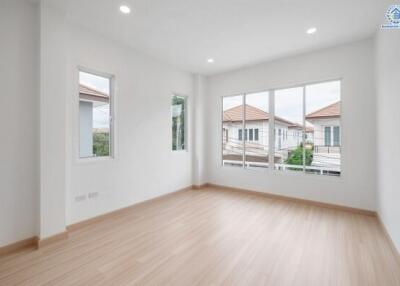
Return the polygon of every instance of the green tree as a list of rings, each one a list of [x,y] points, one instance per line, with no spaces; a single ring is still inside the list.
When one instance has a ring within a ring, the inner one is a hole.
[[[93,154],[96,156],[109,156],[110,154],[110,150],[109,133],[93,133]]]
[[[303,165],[303,148],[304,147],[300,146],[295,149],[295,150],[291,152],[288,158],[285,162],[286,164],[293,165]],[[313,156],[313,151],[310,149],[305,148],[305,164],[306,166],[310,166],[312,162]]]

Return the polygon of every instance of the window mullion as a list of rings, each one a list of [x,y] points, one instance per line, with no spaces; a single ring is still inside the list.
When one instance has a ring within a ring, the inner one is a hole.
[[[269,145],[268,150],[268,154],[269,168],[274,171],[275,159],[274,161],[275,147],[275,138],[274,134],[275,122],[275,111],[274,104],[275,94],[275,90],[270,91],[269,100],[269,115],[270,113],[269,120],[269,137],[268,143]]]
[[[306,93],[305,89],[306,90],[305,86],[302,87],[303,95],[302,93],[303,99],[303,133],[302,137],[303,151],[303,172],[306,172],[306,148],[305,144],[306,130]]]
[[[245,164],[246,152],[245,154],[246,145],[245,141],[246,137],[245,127],[246,113],[246,94],[243,94],[242,103],[242,132],[243,136],[242,137],[242,144],[243,148],[242,155],[242,160],[243,168],[245,168]]]

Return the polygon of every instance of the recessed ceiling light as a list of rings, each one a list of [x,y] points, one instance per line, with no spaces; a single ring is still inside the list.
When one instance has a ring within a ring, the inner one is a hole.
[[[316,27],[312,27],[312,28],[307,29],[306,33],[307,31],[307,34],[311,34],[309,35],[316,33],[317,29]]]
[[[210,63],[214,63],[214,59],[212,58],[210,58],[206,60],[208,61],[206,62]]]
[[[129,7],[125,5],[121,5],[119,9],[120,9],[121,12],[125,14],[129,14],[131,11],[130,7]]]

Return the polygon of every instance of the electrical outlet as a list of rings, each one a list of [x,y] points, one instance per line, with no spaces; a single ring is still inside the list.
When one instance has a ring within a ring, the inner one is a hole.
[[[86,200],[86,195],[79,195],[75,197],[75,201],[78,202],[80,202]]]
[[[97,192],[92,192],[88,194],[88,198],[90,199],[94,199],[98,197],[99,195],[99,193]]]

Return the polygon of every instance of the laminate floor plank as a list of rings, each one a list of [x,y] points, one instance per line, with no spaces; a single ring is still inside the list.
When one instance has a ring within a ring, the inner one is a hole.
[[[69,238],[36,250],[28,249],[0,257],[0,286],[23,285],[32,286],[47,285],[102,285],[172,285],[176,286],[199,285],[223,285],[336,286],[400,286],[400,264],[376,217],[261,196],[256,194],[209,187],[199,190],[189,190],[138,205],[97,222],[69,232]]]

